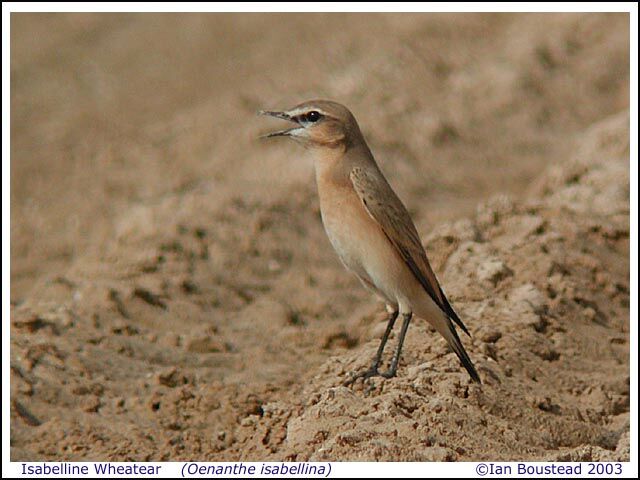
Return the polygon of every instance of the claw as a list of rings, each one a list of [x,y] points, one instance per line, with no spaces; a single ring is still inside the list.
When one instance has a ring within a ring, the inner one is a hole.
[[[388,379],[396,376],[394,371],[379,372],[377,368],[372,367],[367,370],[352,374],[351,378],[350,378],[343,383],[343,387],[344,386],[348,387],[354,384],[357,380],[361,378],[364,380],[374,377],[379,376]]]

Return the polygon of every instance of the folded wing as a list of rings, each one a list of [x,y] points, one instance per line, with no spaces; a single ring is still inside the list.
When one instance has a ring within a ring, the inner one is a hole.
[[[408,212],[400,200],[381,174],[367,171],[359,167],[355,167],[349,175],[354,188],[369,215],[376,221],[416,278],[440,309],[469,336],[469,332],[449,303],[430,265],[414,224]]]

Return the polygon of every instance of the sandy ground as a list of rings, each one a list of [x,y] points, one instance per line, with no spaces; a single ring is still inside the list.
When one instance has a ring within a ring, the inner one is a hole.
[[[564,14],[536,15],[49,15],[13,14],[11,21],[11,401],[11,456],[13,460],[418,460],[533,459],[614,460],[629,459],[629,32],[627,15]],[[256,109],[286,107],[315,96],[336,99],[352,108],[383,171],[412,213],[443,287],[473,335],[463,340],[483,379],[483,386],[472,385],[443,340],[422,321],[412,322],[397,378],[346,388],[340,385],[349,373],[368,365],[384,327],[384,309],[341,266],[322,230],[311,164],[299,147],[285,142],[257,142],[256,137],[275,125],[255,116]]]

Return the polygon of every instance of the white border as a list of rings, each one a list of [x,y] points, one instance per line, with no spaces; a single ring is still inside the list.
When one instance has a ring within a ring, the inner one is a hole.
[[[630,12],[631,53],[630,58],[630,142],[630,200],[631,212],[630,281],[631,301],[630,305],[631,397],[631,476],[637,476],[638,472],[638,268],[638,74],[638,10],[635,2],[541,3],[516,2],[410,3],[322,2],[300,3],[277,2],[267,3],[231,3],[140,3],[76,3],[70,2],[48,3],[24,3],[8,2],[2,4],[2,175],[2,360],[2,452],[3,476],[15,471],[9,459],[9,425],[10,417],[9,380],[10,376],[9,335],[10,301],[10,163],[10,12],[17,12],[269,12],[515,12]],[[394,464],[390,470],[380,464],[374,468],[366,468],[368,464],[353,463],[354,468],[338,469],[343,474],[361,475],[365,473],[374,476],[381,473],[426,476],[430,475],[447,476],[472,472],[459,465],[433,463],[426,469],[417,464]]]
[[[638,469],[638,317],[638,205],[638,165],[639,161],[638,152],[638,9],[636,3],[630,11],[630,151],[630,294],[631,298],[630,305],[630,421],[631,461],[635,465],[637,477]]]
[[[164,2],[50,2],[8,2],[4,4],[13,12],[170,12],[630,12],[634,2],[462,2],[248,2],[244,3],[230,2],[186,2],[182,3]]]
[[[10,14],[3,3],[2,8],[2,462],[3,478],[7,477],[5,473],[5,465],[9,465],[10,453],[10,353],[10,245],[10,109]]]

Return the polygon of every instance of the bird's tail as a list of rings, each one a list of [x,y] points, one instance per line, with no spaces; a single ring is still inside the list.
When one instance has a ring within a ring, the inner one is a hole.
[[[438,307],[430,298],[425,295],[425,302],[414,305],[415,311],[418,317],[426,319],[446,340],[453,351],[454,351],[474,382],[481,383],[480,377],[464,347],[456,331],[453,323],[449,316]]]
[[[465,349],[464,348],[452,322],[447,317],[446,321],[447,325],[446,333],[441,332],[469,374],[472,380],[477,383],[481,383],[479,375]]]

